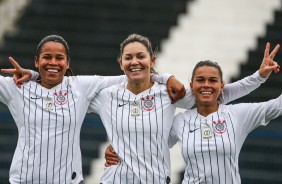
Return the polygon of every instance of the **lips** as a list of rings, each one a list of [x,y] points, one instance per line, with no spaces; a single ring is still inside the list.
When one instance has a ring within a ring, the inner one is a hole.
[[[57,73],[60,71],[57,69],[47,69],[48,72]]]
[[[143,70],[140,68],[133,68],[135,69],[130,69],[131,72],[137,72]]]
[[[204,91],[200,92],[200,94],[212,94],[212,92],[208,91]]]

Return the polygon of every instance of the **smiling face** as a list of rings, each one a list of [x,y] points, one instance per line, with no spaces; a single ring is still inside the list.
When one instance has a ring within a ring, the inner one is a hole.
[[[50,42],[47,42],[42,46],[38,57],[35,58],[35,67],[38,68],[41,78],[41,82],[40,84],[44,87],[49,89],[61,83],[62,82],[67,69],[69,68],[69,60],[68,60],[65,47],[60,43],[52,41],[48,41]]]
[[[218,69],[216,67],[210,66],[200,66],[194,71],[193,76],[192,82],[190,84],[191,89],[196,99],[198,108],[199,107],[208,107],[217,108],[218,106],[218,98],[221,92],[223,91],[224,85],[222,82],[221,76]]]
[[[123,49],[123,51],[119,62],[120,64],[121,69],[123,70],[125,74],[128,78],[128,83],[138,84],[145,83],[150,83],[150,77],[151,69],[154,65],[155,63],[155,59],[151,57],[149,52],[145,46],[141,43],[137,42],[131,42],[133,43],[128,43]]]

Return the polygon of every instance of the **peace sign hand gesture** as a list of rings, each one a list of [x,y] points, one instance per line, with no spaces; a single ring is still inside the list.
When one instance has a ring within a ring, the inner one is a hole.
[[[13,69],[1,69],[1,72],[6,73],[14,74],[13,77],[14,81],[19,88],[21,86],[23,82],[29,81],[31,79],[32,75],[30,71],[21,67],[12,57],[9,57],[9,61],[11,62],[14,67]]]
[[[260,76],[264,78],[268,78],[272,72],[273,70],[276,73],[280,71],[280,66],[274,60],[274,58],[280,47],[280,46],[278,43],[276,46],[269,55],[270,45],[270,44],[271,43],[267,42],[264,54],[264,57],[261,64],[259,71]]]

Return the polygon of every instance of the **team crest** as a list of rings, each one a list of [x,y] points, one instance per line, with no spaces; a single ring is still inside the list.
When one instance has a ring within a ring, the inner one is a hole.
[[[217,121],[213,121],[212,125],[213,127],[214,132],[218,134],[223,134],[227,129],[226,121],[224,120],[222,120],[218,119]]]
[[[58,92],[54,92],[55,100],[55,102],[56,104],[61,106],[67,103],[68,100],[67,97],[68,94],[67,91],[60,91]]]
[[[153,111],[151,110],[155,109],[154,96],[150,97],[148,96],[146,97],[141,99],[142,101],[142,109],[148,111]]]

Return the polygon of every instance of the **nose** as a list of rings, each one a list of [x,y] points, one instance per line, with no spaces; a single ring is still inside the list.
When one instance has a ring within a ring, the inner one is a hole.
[[[203,83],[204,87],[210,87],[210,82],[207,80],[205,80],[204,85]]]
[[[57,64],[56,59],[57,58],[52,58],[50,62],[48,63],[51,64]]]
[[[133,58],[131,63],[132,65],[136,64],[140,63],[139,62],[137,58]]]

